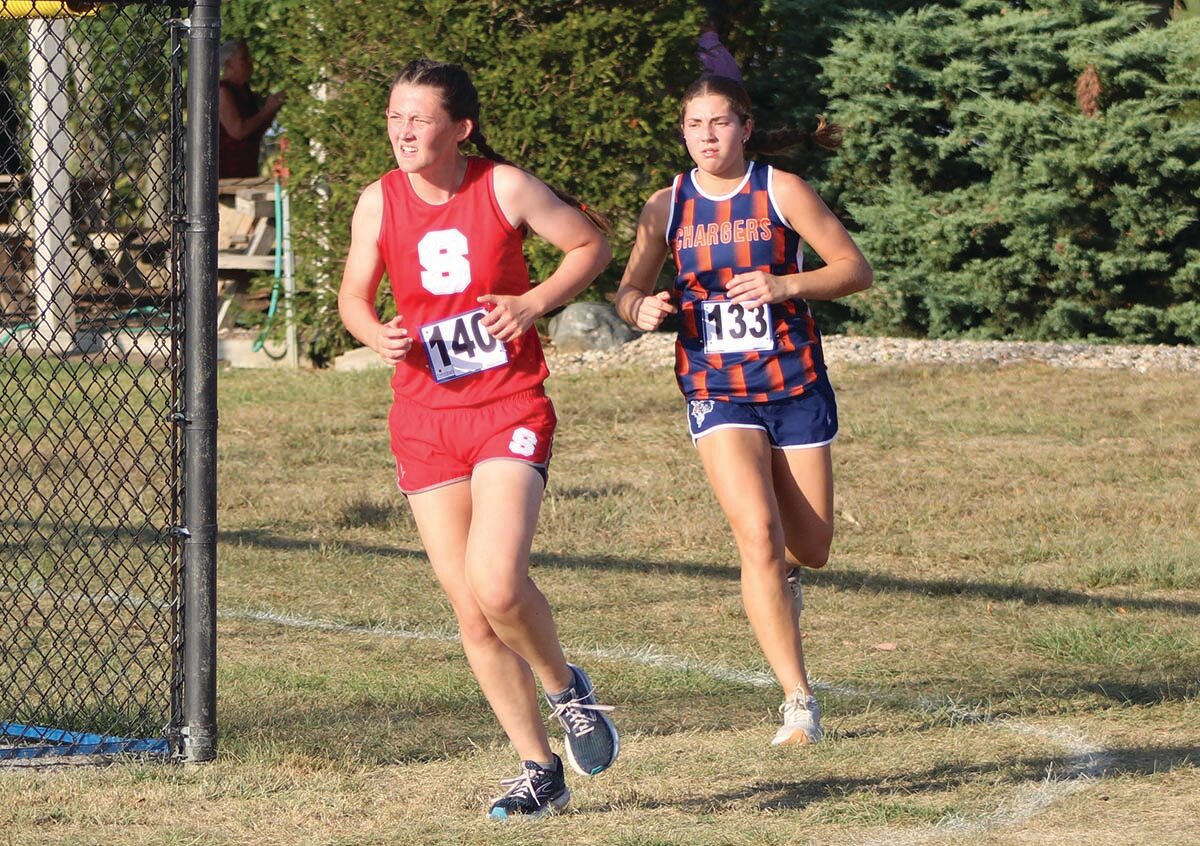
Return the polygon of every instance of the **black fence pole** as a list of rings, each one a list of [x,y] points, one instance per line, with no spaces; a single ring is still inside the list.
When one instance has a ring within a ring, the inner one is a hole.
[[[211,761],[216,755],[216,504],[217,388],[216,368],[217,158],[217,119],[218,53],[220,34],[220,0],[194,0],[191,6],[188,53],[186,182],[187,214],[184,250],[185,291],[184,314],[184,533],[183,556],[184,588],[184,758],[189,761]]]

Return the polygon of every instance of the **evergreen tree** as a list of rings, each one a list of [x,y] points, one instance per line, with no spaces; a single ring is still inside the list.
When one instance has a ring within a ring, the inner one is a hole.
[[[1200,189],[1200,62],[1200,22],[1179,20],[1162,29],[1145,27],[1146,6],[1097,0],[1012,1],[966,0],[955,7],[925,7],[888,19],[859,19],[836,44],[824,68],[831,108],[848,126],[847,143],[835,160],[831,177],[862,230],[857,237],[876,268],[876,288],[847,302],[858,325],[865,330],[947,337],[1120,339],[1141,342],[1200,342],[1200,229],[1196,213]]]

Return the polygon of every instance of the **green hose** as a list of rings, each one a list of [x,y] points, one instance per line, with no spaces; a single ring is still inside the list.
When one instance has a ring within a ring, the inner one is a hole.
[[[252,352],[261,351],[274,321],[277,312],[282,280],[282,259],[283,255],[282,224],[282,187],[280,179],[275,178],[275,249],[274,280],[266,319],[258,336],[252,345]]]
[[[37,323],[24,323],[0,333],[0,345],[6,344],[15,338],[17,333],[25,331],[30,331],[37,328]]]

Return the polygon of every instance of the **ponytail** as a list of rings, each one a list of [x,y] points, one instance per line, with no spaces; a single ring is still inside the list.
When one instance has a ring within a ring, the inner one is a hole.
[[[810,132],[788,128],[765,130],[753,130],[745,145],[746,151],[767,154],[776,153],[802,145],[811,144],[828,151],[834,151],[840,147],[844,138],[844,131],[840,124],[828,122],[822,114],[818,119],[817,128]]]

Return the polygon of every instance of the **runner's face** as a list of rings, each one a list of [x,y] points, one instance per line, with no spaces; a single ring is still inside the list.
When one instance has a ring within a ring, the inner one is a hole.
[[[743,145],[750,132],[750,123],[743,124],[725,97],[714,94],[698,96],[686,104],[682,125],[682,131],[689,154],[699,169],[716,176],[739,175],[744,171],[744,156]]]
[[[442,105],[440,93],[433,87],[399,84],[391,91],[387,111],[387,130],[395,158],[400,169],[407,173],[419,172],[434,163],[457,154],[459,143],[467,138],[471,130],[471,120],[453,121]]]

